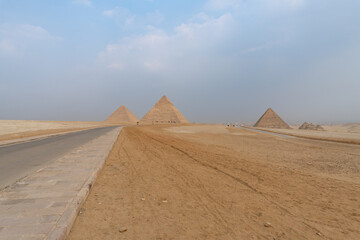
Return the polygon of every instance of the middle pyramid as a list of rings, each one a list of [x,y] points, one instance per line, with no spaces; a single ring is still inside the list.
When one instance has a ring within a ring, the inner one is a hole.
[[[131,112],[123,105],[122,105],[105,120],[105,122],[112,123],[122,124],[127,125],[135,124],[139,121],[137,117]]]
[[[180,113],[169,99],[165,96],[163,96],[147,114],[141,119],[140,123],[143,124],[162,124],[181,123],[188,123],[187,119]]]

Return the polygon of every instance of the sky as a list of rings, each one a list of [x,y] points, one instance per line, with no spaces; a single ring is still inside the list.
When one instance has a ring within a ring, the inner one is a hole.
[[[102,121],[121,105],[127,106],[138,118],[142,118],[151,107],[165,94],[189,121],[211,123],[238,122],[255,122],[271,106],[283,119],[292,124],[306,121],[320,123],[360,122],[360,0],[109,0],[105,1],[95,0],[0,0],[0,119],[92,121]]]

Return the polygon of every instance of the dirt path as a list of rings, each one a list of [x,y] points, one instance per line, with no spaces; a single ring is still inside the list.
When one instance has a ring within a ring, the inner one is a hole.
[[[184,134],[165,131],[163,126],[133,127],[124,128],[101,173],[73,227],[68,239],[256,239],[360,239],[360,189],[359,178],[352,178],[359,175],[359,147],[349,149],[345,146],[334,147],[325,143],[318,146],[309,145],[304,142],[294,142],[276,139],[276,137],[250,133],[246,130],[233,130],[227,134],[188,133]],[[333,159],[345,157],[347,162],[346,169],[330,170],[324,167],[332,164]],[[306,167],[296,160],[301,154],[304,161],[320,162],[314,167]],[[127,228],[126,232],[119,232],[120,228]]]

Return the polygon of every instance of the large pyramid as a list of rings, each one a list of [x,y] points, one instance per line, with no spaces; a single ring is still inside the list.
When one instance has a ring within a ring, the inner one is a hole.
[[[137,117],[124,106],[122,105],[105,120],[105,122],[114,123],[125,124],[123,125],[135,124],[139,121]]]
[[[162,124],[181,123],[188,123],[187,119],[180,113],[169,99],[165,96],[163,96],[147,114],[142,118],[141,123],[144,124]]]
[[[256,123],[253,127],[269,128],[288,129],[290,129],[289,125],[284,121],[270,108],[269,108]]]

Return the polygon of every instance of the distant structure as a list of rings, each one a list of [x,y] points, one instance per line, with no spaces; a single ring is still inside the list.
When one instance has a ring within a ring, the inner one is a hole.
[[[187,119],[180,113],[169,99],[165,96],[163,96],[154,106],[142,119],[140,122],[142,124],[171,124],[184,123],[188,123]]]
[[[270,108],[261,116],[261,117],[256,123],[253,127],[268,128],[287,129],[291,129],[289,125],[283,120]]]
[[[130,125],[137,124],[138,120],[139,122],[138,118],[123,105],[122,105],[105,120],[106,121],[104,122],[121,124],[126,125]]]
[[[312,130],[321,131],[325,131],[325,129],[320,125],[316,125],[312,123],[304,122],[299,128],[299,129],[304,130]]]

